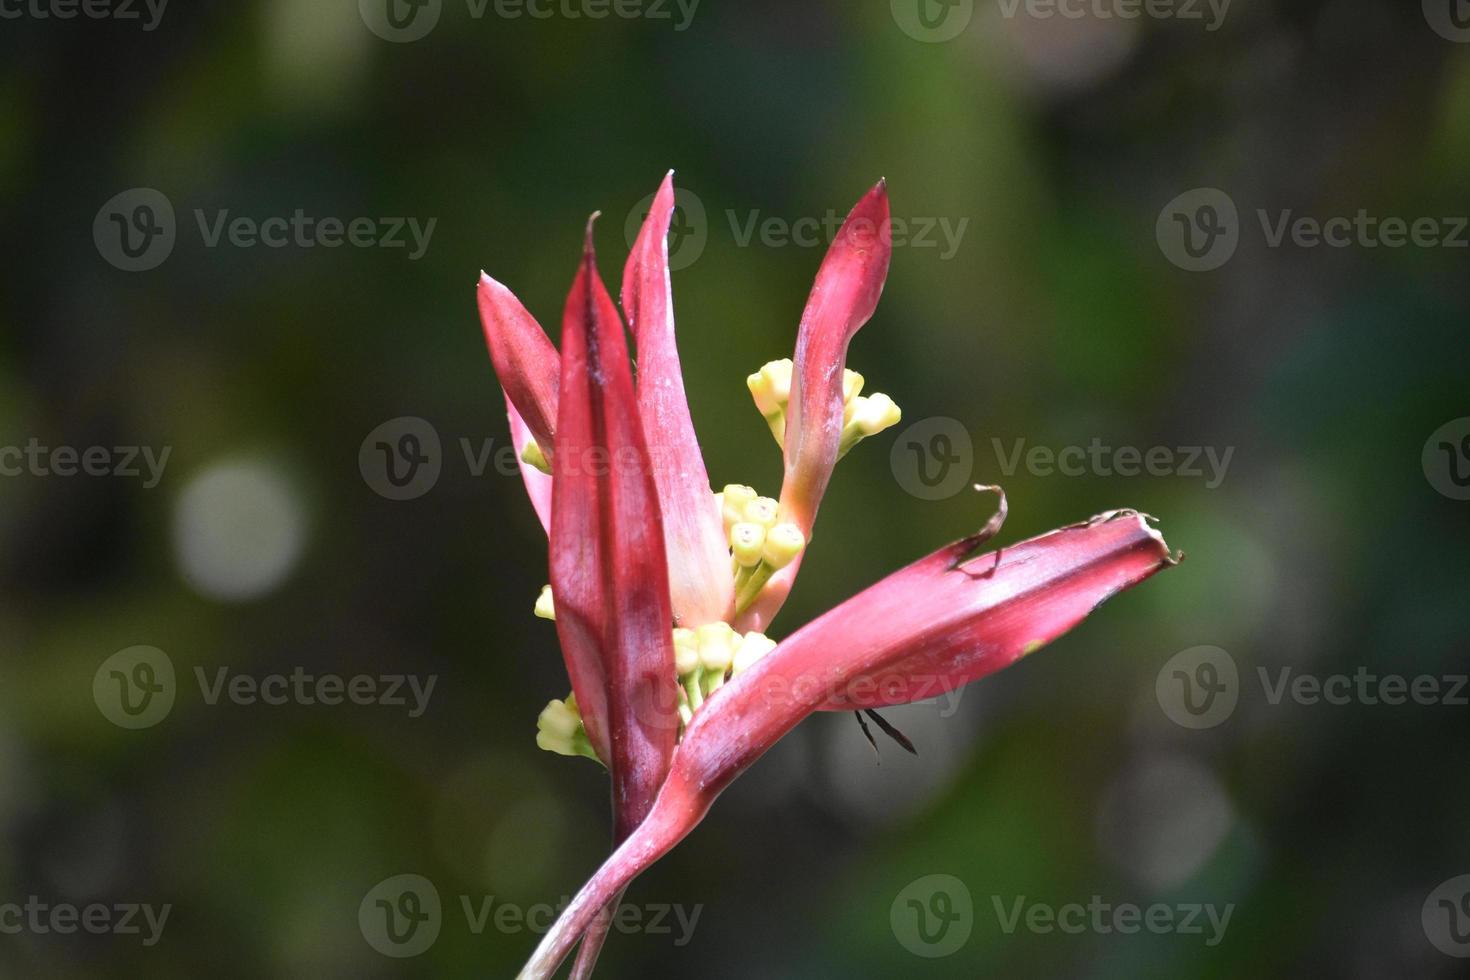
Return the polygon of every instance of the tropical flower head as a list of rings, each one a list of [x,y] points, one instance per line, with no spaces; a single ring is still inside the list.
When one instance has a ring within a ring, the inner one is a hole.
[[[818,270],[790,359],[773,360],[748,375],[746,386],[783,455],[783,482],[776,497],[739,483],[712,490],[688,410],[675,336],[667,238],[675,204],[671,173],[659,188],[623,271],[620,316],[597,271],[589,220],[583,253],[564,309],[560,351],[509,289],[482,273],[479,306],[490,353],[502,386],[528,496],[549,537],[549,585],[534,604],[537,615],[554,620],[573,693],[547,705],[538,719],[537,745],[556,753],[597,758],[611,774],[615,851],[546,936],[522,976],[549,977],[579,939],[583,940],[574,976],[590,975],[612,908],[631,879],[692,831],[724,788],[804,717],[819,709],[864,711],[890,732],[874,709],[932,697],[1005,667],[1069,630],[1108,597],[1175,563],[1161,537],[1136,510],[1115,510],[985,555],[981,546],[1000,531],[1008,506],[998,487],[996,513],[978,533],[917,560],[776,643],[765,634],[794,585],[836,463],[857,444],[900,421],[900,407],[845,365],[849,343],[876,310],[892,256],[887,186],[880,181],[851,210]],[[625,333],[638,353],[635,379]]]

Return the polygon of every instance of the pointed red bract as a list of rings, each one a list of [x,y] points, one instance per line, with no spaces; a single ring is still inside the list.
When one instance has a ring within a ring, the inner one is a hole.
[[[702,707],[685,733],[675,766],[696,773],[701,786],[722,786],[812,710],[904,703],[933,696],[991,674],[1068,631],[1106,599],[1169,566],[1173,561],[1161,536],[1138,513],[1120,510],[1001,549],[970,559],[976,540],[961,540],[885,578],[798,630],[749,670],[725,685]]]
[[[560,367],[558,354],[542,328],[509,289],[482,272],[477,292],[478,304],[483,328],[493,365],[505,393],[522,417],[548,459],[552,456],[558,413]]]
[[[731,603],[733,586],[727,543],[689,411],[676,344],[667,241],[667,237],[676,202],[671,171],[658,190],[625,267],[622,288],[623,309],[635,338],[638,370],[637,397],[646,440],[652,459],[663,517],[674,617],[679,626],[694,627],[722,619]]]
[[[643,818],[665,776],[678,731],[668,578],[657,495],[638,417],[622,324],[595,267],[589,224],[585,255],[567,302],[563,330],[561,396],[553,474],[550,568],[559,637],[590,740],[612,774],[615,817],[622,835]]]
[[[834,240],[820,268],[802,318],[796,345],[784,445],[785,474],[781,499],[783,516],[797,523],[810,540],[814,518],[838,457],[843,421],[843,372],[849,343],[859,328],[871,318],[883,289],[891,257],[891,217],[885,182],[878,182],[851,211]]]
[[[969,682],[1000,669],[1066,632],[1106,599],[1175,563],[1161,536],[1135,511],[1116,511],[994,552],[971,558],[981,536],[962,540],[922,559],[869,588],[798,631],[746,671],[725,684],[695,714],[676,753],[667,780],[646,820],[594,875],[540,945],[520,976],[525,980],[550,977],[582,931],[611,897],[687,835],[703,818],[717,796],[775,742],[814,710],[868,704],[859,693],[888,674],[897,678],[903,695],[871,702],[880,705],[936,695],[919,689],[930,678],[953,683]]]

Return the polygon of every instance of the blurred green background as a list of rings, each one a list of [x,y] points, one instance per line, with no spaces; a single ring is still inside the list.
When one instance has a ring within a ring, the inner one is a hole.
[[[921,752],[875,758],[850,717],[811,718],[733,787],[693,836],[628,892],[634,906],[699,909],[693,933],[613,935],[599,975],[739,977],[1428,977],[1468,975],[1450,954],[1431,892],[1470,870],[1465,706],[1273,703],[1257,674],[1456,676],[1466,670],[1467,505],[1436,442],[1470,433],[1470,252],[1463,245],[1272,244],[1257,214],[1451,220],[1470,212],[1470,38],[1435,3],[1238,1],[1217,24],[1182,17],[1048,16],[1024,3],[726,2],[632,4],[640,16],[572,17],[597,5],[560,0],[545,20],[452,0],[396,10],[412,41],[370,0],[192,3],[60,20],[52,0],[7,1],[0,34],[0,448],[141,447],[169,455],[160,477],[62,475],[25,463],[0,478],[0,903],[171,905],[162,936],[41,932],[0,914],[0,974],[17,977],[510,976],[537,942],[529,927],[477,928],[464,909],[560,902],[607,851],[607,782],[596,766],[534,748],[536,712],[568,689],[552,626],[530,615],[545,574],[545,541],[516,480],[465,460],[508,437],[473,303],[480,268],[509,285],[555,334],[587,214],[599,208],[602,269],[615,290],[627,248],[624,225],[670,166],[706,212],[674,282],[683,365],[712,480],[778,490],[780,456],[744,390],[744,374],[789,351],[824,243],[743,236],[752,215],[781,227],[844,212],[883,175],[897,216],[934,230],[896,247],[886,295],[848,362],[904,407],[905,421],[842,461],[779,636],[917,555],[978,526],[989,504],[971,494],[916,496],[904,430],[943,417],[970,437],[969,479],[1007,486],[1011,541],[1121,505],[1153,513],[1186,564],[1113,602],[1053,648],[944,702],[890,711]],[[427,706],[210,703],[195,677],[285,674],[436,677]],[[1197,934],[1003,930],[996,905],[1089,903],[1234,906],[1222,942]],[[208,243],[220,211],[257,222],[298,211],[313,218],[435,221],[426,248]],[[1013,446],[1084,446],[1231,450],[1223,478],[1002,470]],[[431,880],[444,906],[437,941],[413,958],[382,956],[359,925],[359,907],[382,880],[410,872]],[[441,439],[438,482],[414,500],[385,499],[358,464],[370,432],[399,417],[423,418]],[[1169,659],[1203,644],[1223,648],[1239,667],[1237,709],[1208,729],[1176,725],[1165,710]],[[168,716],[135,730],[108,721],[106,660],[139,644],[164,650],[177,674]],[[904,889],[936,873],[960,879],[974,906],[967,940],[943,958],[903,940]],[[1215,270],[1183,269],[1166,204],[1199,187],[1221,190],[1237,208],[1235,252]],[[176,213],[172,251],[129,272],[114,218],[138,218],[136,187],[160,192]]]

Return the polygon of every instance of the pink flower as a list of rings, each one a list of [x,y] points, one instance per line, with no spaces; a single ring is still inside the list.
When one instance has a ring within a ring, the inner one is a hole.
[[[615,851],[548,933],[521,976],[548,977],[585,934],[574,975],[589,976],[606,931],[607,914],[630,881],[695,828],[721,790],[812,711],[869,709],[932,697],[1007,666],[1074,627],[1105,599],[1175,563],[1161,536],[1135,511],[1117,510],[981,556],[980,546],[1000,530],[1007,510],[1003,493],[996,514],[982,530],[894,573],[775,644],[762,635],[790,592],[836,462],[858,441],[898,421],[898,407],[885,395],[862,396],[863,379],[845,368],[847,345],[876,308],[892,254],[887,189],[881,181],[854,208],[828,250],[802,318],[793,361],[770,363],[746,382],[782,448],[785,466],[779,502],[738,485],[713,494],[689,416],[675,341],[666,238],[675,202],[671,174],[660,187],[625,269],[621,304],[638,351],[638,378],[634,382],[621,320],[596,271],[589,224],[584,253],[565,310],[560,355],[510,291],[484,275],[479,288],[480,310],[531,500],[549,535],[550,595],[537,612],[554,617],[574,695],[542,712],[538,743],[561,753],[593,755],[607,766],[612,780]]]

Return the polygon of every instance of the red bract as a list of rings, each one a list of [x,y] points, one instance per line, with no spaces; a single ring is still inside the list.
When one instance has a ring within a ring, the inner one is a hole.
[[[670,570],[671,599],[677,625],[695,627],[724,618],[733,596],[728,550],[688,408],[675,339],[672,293],[668,263],[667,237],[675,205],[672,173],[668,174],[657,192],[625,268],[622,291],[623,309],[635,338],[638,358],[638,408],[646,439],[656,455],[654,475],[662,507]]]
[[[637,411],[622,324],[596,270],[589,221],[584,257],[567,301],[562,337],[561,380],[549,539],[551,584],[556,600],[558,633],[589,740],[612,774],[616,834],[620,838],[641,821],[664,779],[678,731],[669,591],[659,504]]]
[[[551,583],[557,629],[576,699],[547,707],[548,747],[566,754],[597,754],[612,774],[616,850],[547,935],[521,976],[548,978],[585,933],[575,976],[589,975],[607,928],[605,915],[631,880],[694,829],[722,789],[812,711],[867,709],[929,698],[997,671],[1068,631],[1107,598],[1175,563],[1159,534],[1134,510],[1113,511],[983,556],[975,554],[1005,521],[1005,496],[987,527],[883,579],[775,645],[752,633],[771,621],[790,589],[835,463],[856,441],[898,420],[898,408],[885,396],[857,396],[861,377],[844,378],[847,345],[874,311],[891,257],[886,185],[876,185],[852,211],[824,260],[803,316],[793,362],[773,362],[747,382],[784,452],[785,472],[780,503],[735,484],[713,496],[688,412],[675,344],[666,239],[674,204],[672,180],[663,181],[626,266],[622,302],[638,345],[640,373],[635,389],[621,322],[595,269],[590,235],[567,303],[560,356],[512,294],[485,276],[479,303],[492,356],[507,395],[507,410],[527,489],[545,525],[548,479]],[[550,459],[550,477],[536,466]]]

